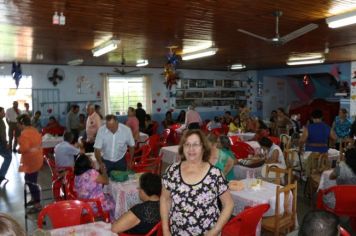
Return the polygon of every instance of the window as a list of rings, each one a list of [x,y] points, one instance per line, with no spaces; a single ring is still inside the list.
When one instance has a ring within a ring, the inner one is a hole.
[[[125,77],[109,76],[107,82],[107,86],[108,114],[112,114],[125,115],[127,114],[128,107],[132,107],[136,108],[137,103],[141,102],[143,106],[147,113],[151,113],[151,88],[149,79],[145,77]]]

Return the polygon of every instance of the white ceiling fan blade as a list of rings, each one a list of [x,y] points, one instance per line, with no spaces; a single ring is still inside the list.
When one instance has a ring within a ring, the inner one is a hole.
[[[311,23],[303,27],[288,34],[282,37],[281,36],[281,41],[283,44],[288,42],[301,36],[317,28],[318,28],[318,24]]]
[[[236,30],[240,32],[256,38],[266,41],[270,41],[271,40],[267,38],[256,34],[250,32],[242,29],[240,29]]]

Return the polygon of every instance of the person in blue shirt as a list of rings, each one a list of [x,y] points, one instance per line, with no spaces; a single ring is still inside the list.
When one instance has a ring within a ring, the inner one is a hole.
[[[346,137],[347,139],[348,137],[350,132],[351,124],[347,117],[347,111],[345,108],[341,108],[339,111],[339,115],[336,117],[332,127],[337,137],[336,143],[336,147],[339,151],[340,148],[340,145]]]

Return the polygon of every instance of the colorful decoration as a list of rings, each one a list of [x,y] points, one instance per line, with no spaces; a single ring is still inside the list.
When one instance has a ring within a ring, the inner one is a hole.
[[[163,102],[166,103],[167,103],[167,99],[163,99]]]
[[[161,108],[157,108],[157,112],[160,112],[161,110]]]
[[[51,114],[52,112],[52,108],[48,108],[47,111],[47,113]]]
[[[20,80],[22,77],[22,73],[21,64],[19,62],[15,62],[15,60],[12,64],[12,73],[11,71],[13,79],[15,80],[16,88],[18,88]]]
[[[156,102],[156,100],[152,100],[152,103],[155,104]]]
[[[163,74],[165,78],[165,84],[167,89],[171,90],[172,86],[175,84],[177,84],[177,80],[179,80],[179,78],[178,74],[176,70],[176,67],[179,61],[179,59],[175,52],[174,53],[171,46],[170,48],[170,52],[168,56],[167,57],[168,60],[164,67],[164,70]]]

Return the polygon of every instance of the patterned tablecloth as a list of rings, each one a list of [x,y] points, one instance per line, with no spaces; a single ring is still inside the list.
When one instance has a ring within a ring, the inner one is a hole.
[[[175,146],[170,146],[162,147],[160,151],[160,154],[163,154],[162,159],[162,161],[168,164],[172,164],[176,162],[180,161],[180,156],[178,155],[178,151],[179,145],[173,145]]]
[[[111,231],[111,224],[103,222],[96,222],[92,223],[79,225],[60,228],[54,229],[49,231],[50,235],[53,236],[105,236],[116,236],[118,235],[112,232]],[[46,235],[48,234],[44,234],[42,235]]]
[[[248,141],[255,137],[255,133],[250,132],[244,133],[233,133],[229,132],[228,135],[229,136],[238,136],[241,140],[242,141]]]
[[[111,194],[113,197],[116,203],[115,210],[115,219],[119,218],[122,215],[135,205],[141,202],[139,198],[138,189],[137,190],[138,185],[138,181],[136,180],[130,180],[123,182],[115,182],[111,180],[110,180],[108,185],[104,187],[104,191]]]
[[[334,180],[330,180],[330,176],[333,171],[333,169],[329,169],[331,170],[327,170],[322,173],[319,185],[318,190],[320,189],[324,190],[330,187],[337,185],[335,178]]]
[[[47,134],[42,137],[42,148],[53,148],[59,143],[63,141],[63,136],[54,136]]]
[[[277,185],[269,182],[262,181],[262,185],[258,188],[252,188],[250,183],[256,179],[245,179],[241,180],[244,184],[245,188],[240,191],[230,191],[234,202],[234,207],[233,214],[236,215],[243,211],[247,206],[255,206],[261,204],[268,203],[270,206],[269,210],[264,214],[264,217],[269,216],[273,216],[275,211],[276,197],[276,189]],[[280,208],[282,214],[283,212],[284,194],[280,195]],[[261,231],[261,225],[259,224],[256,230],[256,235],[260,235]],[[289,200],[292,201],[292,196]]]

